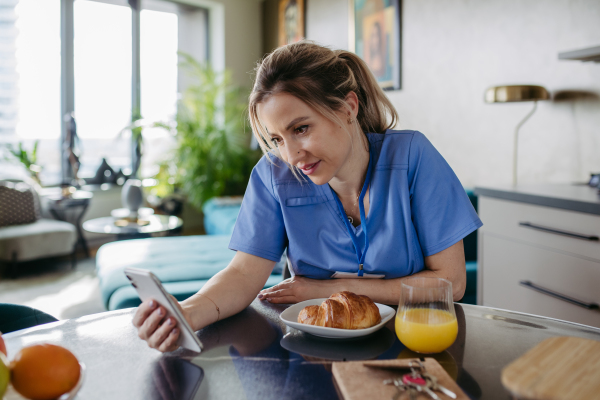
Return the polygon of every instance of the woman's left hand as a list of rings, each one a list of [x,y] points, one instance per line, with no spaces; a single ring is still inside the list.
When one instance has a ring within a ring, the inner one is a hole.
[[[266,300],[272,303],[292,304],[311,299],[318,298],[327,298],[332,294],[344,289],[338,288],[340,280],[335,279],[325,280],[317,280],[298,276],[294,276],[270,288],[262,290],[257,297],[262,300]]]

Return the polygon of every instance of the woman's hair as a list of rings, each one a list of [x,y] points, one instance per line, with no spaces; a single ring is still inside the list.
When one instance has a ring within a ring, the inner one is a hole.
[[[303,101],[325,117],[343,126],[343,121],[334,113],[345,108],[350,111],[345,99],[349,92],[355,92],[359,101],[359,107],[356,119],[362,132],[382,133],[395,125],[398,120],[397,112],[378,84],[375,78],[363,60],[352,52],[341,50],[333,50],[308,41],[302,41],[280,47],[269,54],[257,65],[255,82],[249,101],[249,116],[252,129],[264,153],[275,149],[265,128],[258,119],[257,106],[273,95],[281,93],[288,93]]]

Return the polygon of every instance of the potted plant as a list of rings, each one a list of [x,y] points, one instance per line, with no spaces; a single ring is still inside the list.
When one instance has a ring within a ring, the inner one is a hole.
[[[37,152],[39,141],[40,140],[36,140],[31,151],[27,151],[24,147],[23,142],[19,142],[17,147],[9,144],[5,145],[13,161],[17,161],[21,163],[26,169],[30,175],[30,176],[37,184],[41,184],[40,183],[39,173],[43,170],[41,166],[37,165]]]
[[[242,89],[232,84],[229,72],[216,72],[206,64],[200,63],[188,54],[180,53],[180,67],[189,77],[190,83],[182,95],[174,122],[168,123],[159,123],[153,124],[173,131],[176,139],[175,154],[165,163],[156,177],[158,184],[155,190],[165,196],[166,188],[179,189],[186,197],[188,202],[200,209],[205,202],[214,197],[244,195],[251,171],[261,155],[259,149],[250,149],[251,131],[245,119],[246,103]]]

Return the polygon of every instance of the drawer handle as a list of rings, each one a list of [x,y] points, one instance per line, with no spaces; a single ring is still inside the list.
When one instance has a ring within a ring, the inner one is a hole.
[[[532,224],[528,222],[519,222],[519,226],[556,234],[589,241],[599,241],[600,239],[598,236],[588,235],[584,235],[555,229],[537,225]]]
[[[531,282],[531,281],[524,280],[519,282],[522,286],[529,288],[533,290],[547,295],[570,303],[591,310],[595,309],[599,309],[599,305],[595,303],[586,303],[573,298],[553,291],[542,287]]]

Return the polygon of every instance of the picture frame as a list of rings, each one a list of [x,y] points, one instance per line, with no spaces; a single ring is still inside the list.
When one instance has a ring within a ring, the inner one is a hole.
[[[349,0],[349,49],[355,53],[365,61],[375,76],[380,86],[385,90],[400,90],[402,86],[402,0]]]
[[[279,27],[278,32],[278,45],[281,46],[297,42],[305,37],[305,0],[279,0],[278,19],[278,23]]]

